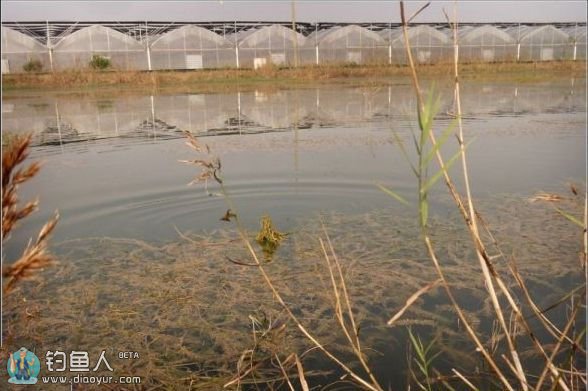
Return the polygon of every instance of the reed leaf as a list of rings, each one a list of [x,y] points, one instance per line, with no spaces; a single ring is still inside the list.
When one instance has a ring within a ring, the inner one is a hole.
[[[381,190],[393,198],[402,203],[409,206],[409,202],[404,198],[397,193],[379,183],[375,183],[379,188]]]
[[[584,223],[577,218],[570,214],[566,212],[559,208],[555,208],[560,214],[573,223],[577,225],[582,228],[584,228]]]
[[[455,128],[457,124],[457,120],[455,118],[442,133],[434,146],[433,146],[424,159],[424,163],[428,165],[435,156],[437,152],[446,142],[452,132]]]
[[[457,151],[452,157],[445,162],[444,167],[439,170],[430,178],[427,181],[422,187],[422,191],[426,193],[441,177],[446,171],[448,171],[455,162],[461,155],[461,151]],[[473,140],[471,140],[463,147],[466,148],[470,145]]]

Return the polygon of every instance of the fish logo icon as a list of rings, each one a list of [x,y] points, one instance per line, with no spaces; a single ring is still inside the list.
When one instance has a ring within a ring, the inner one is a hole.
[[[7,364],[7,371],[10,377],[8,382],[14,384],[37,384],[37,377],[40,371],[40,362],[38,358],[34,353],[23,347],[10,355]]]

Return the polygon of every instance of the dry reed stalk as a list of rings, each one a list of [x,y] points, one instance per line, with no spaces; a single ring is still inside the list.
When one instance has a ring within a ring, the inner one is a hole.
[[[442,271],[430,239],[426,231],[426,227],[423,227],[423,233],[426,246],[430,256],[440,277],[442,284],[460,319],[463,323],[470,337],[505,387],[510,390],[514,391],[514,389],[508,381],[496,363],[481,342],[466,318],[454,297]],[[400,1],[400,6],[403,35],[409,66],[411,73],[413,85],[415,89],[417,100],[417,111],[422,133],[424,131],[421,119],[425,109],[415,64],[412,55],[410,44],[408,37],[408,23],[425,8],[431,3],[427,3],[408,19],[406,18],[403,1]],[[458,208],[465,220],[467,225],[471,233],[471,222],[463,202],[452,181],[447,171],[445,162],[440,153],[439,148],[437,148],[435,154],[442,171],[445,182]],[[428,135],[434,147],[437,145],[436,138],[431,130]],[[475,249],[479,248],[477,241]],[[486,282],[489,277],[485,275]],[[419,188],[423,185],[419,182]]]
[[[469,215],[469,225],[470,231],[476,245],[478,259],[483,272],[487,290],[491,296],[493,307],[504,332],[514,364],[516,369],[515,373],[519,379],[524,391],[528,390],[527,380],[515,347],[513,339],[506,325],[501,307],[493,284],[492,277],[498,278],[497,272],[490,274],[489,259],[484,256],[486,252],[478,230],[473,201],[471,193],[465,148],[463,130],[458,64],[458,55],[459,57],[458,42],[457,8],[454,4],[454,23],[448,21],[453,31],[454,55],[454,99],[457,118],[458,134],[458,141],[460,152],[464,182]],[[501,289],[506,294],[512,307],[518,311],[518,307],[513,300],[501,280],[497,279]]]
[[[27,202],[23,207],[19,207],[18,186],[33,178],[40,171],[40,164],[36,161],[24,168],[16,168],[25,161],[29,154],[29,148],[31,140],[31,135],[13,137],[3,150],[2,163],[2,241],[8,239],[12,230],[18,225],[19,221],[25,218],[38,209],[38,201]],[[42,228],[35,242],[30,241],[18,260],[9,265],[4,266],[4,260],[2,256],[2,276],[8,280],[2,289],[5,294],[11,292],[16,284],[20,281],[33,279],[38,272],[54,263],[54,258],[48,251],[48,238],[54,229],[59,218],[58,211]]]
[[[304,336],[308,339],[331,360],[341,368],[353,379],[361,386],[372,391],[383,391],[382,387],[378,384],[370,370],[367,370],[371,383],[364,379],[327,349],[324,345],[320,343],[314,335],[304,326],[285,301],[257,255],[245,230],[241,224],[238,213],[235,213],[235,220],[239,234],[253,260],[253,264],[258,268],[264,281],[277,301]],[[233,211],[238,211],[229,196],[224,183],[220,176],[221,163],[219,158],[211,158],[210,148],[206,145],[202,145],[190,132],[185,132],[186,137],[188,138],[187,145],[198,153],[205,153],[209,156],[209,160],[194,159],[192,160],[181,160],[180,162],[197,165],[203,168],[202,173],[196,178],[196,182],[204,181],[211,177],[215,179],[220,186],[223,197],[227,203],[228,208]],[[236,379],[224,385],[227,387],[236,383],[238,384],[244,376],[239,374]],[[359,353],[360,361],[365,368],[367,368],[364,357]],[[356,345],[352,343],[352,349],[356,350]],[[343,331],[348,334],[347,329],[343,326]],[[327,257],[326,262],[330,262]]]
[[[535,387],[538,390],[540,390],[543,383],[544,382],[548,372],[552,372],[552,375],[556,377],[556,379],[559,380],[561,375],[557,370],[554,371],[549,364],[552,363],[559,350],[561,347],[564,338],[560,338],[557,343],[550,356],[548,362],[543,369],[538,381]],[[582,301],[578,301],[575,306],[570,317],[563,331],[563,334],[566,335],[574,323],[576,314]],[[553,381],[554,385],[557,382]],[[568,389],[567,386],[563,389]],[[558,381],[557,383],[562,384]]]
[[[292,383],[291,382],[289,377],[282,363],[277,354],[274,354],[274,358],[275,357],[283,376],[287,383],[291,391],[295,391],[295,389]]]
[[[575,346],[584,353],[586,353],[585,349],[578,345],[569,337],[563,333],[544,314],[545,311],[540,309],[536,304],[531,295],[517,267],[516,260],[512,257],[509,266],[509,270],[517,283],[535,316],[540,320],[546,331],[550,333],[556,340],[562,338],[572,345]],[[489,227],[487,222],[482,217],[480,213],[476,210],[475,212],[477,220],[481,223],[485,231],[489,236],[497,250],[501,258],[507,259],[498,242]],[[538,342],[532,333],[530,333],[530,328],[524,317],[520,313],[520,321],[524,322],[526,330],[537,345]],[[537,348],[545,357],[545,353],[541,347]]]
[[[404,313],[420,296],[426,293],[443,281],[441,279],[437,279],[421,288],[407,299],[404,306],[398,311],[396,313],[386,324],[390,326],[394,324]]]
[[[490,264],[485,247],[480,237],[477,225],[477,218],[471,194],[463,133],[458,64],[457,6],[454,6],[454,24],[448,21],[453,31],[454,53],[454,73],[455,81],[454,100],[456,108],[457,122],[459,132],[458,139],[462,164],[462,168],[468,206],[469,218],[472,237],[477,244],[476,248],[479,261],[483,271],[487,288],[491,296],[494,309],[505,335],[514,363],[514,373],[518,376],[524,391],[528,390],[528,384],[513,338],[506,325],[503,314],[492,283],[493,276],[508,301],[517,318],[523,325],[527,333],[547,361],[546,366],[553,374],[557,374],[557,369],[553,363],[552,358],[548,357],[543,348],[523,316],[519,306],[498,274],[494,272],[490,276]],[[559,201],[562,197],[541,194],[541,197],[537,195],[533,201],[540,199],[550,201]],[[561,333],[561,337],[557,338],[559,343],[567,337],[567,333]],[[564,391],[568,387],[563,381],[558,381]],[[524,289],[528,301],[532,302],[527,290]],[[522,288],[522,279],[518,278],[519,284]],[[536,306],[531,306],[535,310]],[[546,328],[551,332],[550,328]]]
[[[477,388],[464,376],[458,371],[454,368],[452,368],[452,372],[454,372],[459,379],[463,381],[464,385],[465,384],[473,390],[476,391],[478,391],[478,388]]]
[[[334,263],[338,272],[340,289],[333,274],[333,269],[323,241],[320,237],[319,240],[326,261],[328,265],[329,272],[336,302],[335,310],[340,326],[360,363],[374,385],[379,385],[367,363],[365,356],[362,352],[359,337],[359,329],[356,324],[350,302],[343,274],[340,265],[340,263],[332,245],[330,238],[324,226],[323,227],[324,233],[328,243]],[[339,288],[342,292],[348,317],[351,323],[351,333],[349,332],[348,327],[345,323],[345,319],[343,313]]]
[[[300,360],[297,354],[293,354],[296,362],[296,366],[298,371],[301,387],[303,391],[309,391],[309,387],[305,377],[304,370],[304,369]]]
[[[567,386],[558,374],[557,369],[542,347],[522,315],[521,309],[494,268],[478,230],[476,222],[476,215],[471,195],[463,135],[459,89],[458,58],[457,25],[447,20],[454,31],[454,72],[455,82],[454,99],[456,106],[456,115],[459,131],[458,140],[466,190],[466,198],[468,205],[468,210],[464,208],[463,202],[458,194],[446,169],[438,148],[436,150],[437,159],[441,168],[446,184],[464,219],[473,241],[478,259],[484,275],[485,284],[491,300],[495,313],[504,332],[509,350],[514,363],[504,359],[519,381],[522,389],[528,390],[528,383],[517,350],[514,344],[514,338],[504,319],[503,311],[498,300],[496,291],[493,284],[494,279],[500,290],[504,294],[517,318],[523,325],[527,333],[537,348],[542,354],[546,360],[546,367],[557,380],[557,382],[562,389],[567,390]],[[406,22],[402,1],[401,4],[401,15],[409,65],[412,71],[413,82],[417,95],[419,115],[419,122],[422,131],[421,113],[424,113],[424,107],[415,66],[411,55],[407,32],[407,24],[415,17],[413,16]],[[439,273],[441,271],[433,255],[433,249],[425,231],[425,241]],[[490,365],[496,372],[497,366],[485,350],[481,350],[486,359],[491,359]],[[433,148],[437,145],[433,132],[428,132]],[[564,332],[562,338],[557,340],[559,344],[567,336]],[[425,8],[428,4],[418,10],[417,14]],[[503,384],[506,379],[499,375]],[[466,327],[472,339],[476,340]],[[548,197],[551,202],[554,197]],[[455,302],[450,296],[451,301]]]

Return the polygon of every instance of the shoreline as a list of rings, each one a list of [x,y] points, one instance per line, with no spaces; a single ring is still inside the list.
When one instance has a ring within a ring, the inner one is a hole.
[[[113,70],[107,71],[79,70],[50,73],[27,74],[27,73],[2,75],[2,94],[19,91],[76,92],[119,89],[123,88],[143,92],[147,91],[184,90],[223,91],[252,88],[264,85],[275,87],[302,87],[325,83],[334,84],[389,84],[409,77],[410,68],[406,66],[388,65],[331,65],[327,66],[310,66],[291,68],[266,67],[258,70],[246,69],[177,70],[165,71],[123,71]],[[586,78],[586,61],[563,61],[558,62],[524,63],[460,64],[460,79],[470,81],[540,82],[564,76]],[[424,79],[453,82],[453,63],[440,64],[419,66],[418,71]]]

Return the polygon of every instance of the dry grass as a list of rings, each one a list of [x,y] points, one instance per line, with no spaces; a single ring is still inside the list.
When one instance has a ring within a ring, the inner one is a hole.
[[[2,242],[8,239],[11,231],[24,219],[37,209],[38,201],[29,201],[23,206],[19,206],[18,187],[31,179],[39,172],[40,164],[35,162],[23,168],[18,168],[28,158],[31,135],[11,137],[7,145],[3,147],[2,166]],[[4,265],[5,259],[2,255],[2,274],[4,279],[3,284],[3,290],[5,294],[11,292],[16,284],[20,281],[33,279],[40,271],[53,264],[54,260],[47,250],[48,238],[56,225],[60,215],[56,212],[55,216],[42,227],[35,242],[30,241],[19,259],[8,265]]]
[[[294,84],[303,85],[312,85],[318,82],[344,82],[349,81],[380,82],[390,77],[407,77],[411,75],[410,67],[393,65],[365,65],[361,66],[323,65],[292,68],[266,67],[257,70],[247,69],[228,69],[185,71],[102,71],[82,70],[40,74],[15,74],[3,75],[3,86],[4,90],[19,89],[27,89],[38,90],[57,89],[116,88],[125,87],[133,89],[155,89],[184,88],[212,90],[225,90],[233,88],[246,88],[250,85],[271,84],[290,86]],[[543,81],[555,76],[562,75],[585,77],[586,63],[581,61],[563,61],[562,62],[461,64],[459,70],[462,78],[471,79],[480,79],[491,78],[497,81],[505,77],[515,78],[519,81]],[[450,78],[453,72],[453,64],[419,65],[419,72],[423,77]]]
[[[554,388],[565,390],[574,389],[574,384],[587,381],[583,376],[578,377],[575,365],[583,365],[573,359],[569,361],[556,359],[561,344],[570,345],[575,350],[575,334],[567,335],[576,319],[577,303],[563,329],[550,330],[548,322],[541,322],[555,339],[548,344],[537,339],[538,329],[532,325],[524,314],[519,293],[506,284],[507,274],[501,274],[496,268],[496,259],[508,260],[495,239],[490,243],[498,249],[498,254],[492,256],[477,224],[484,224],[474,206],[474,202],[471,194],[460,103],[460,76],[458,64],[457,22],[448,21],[454,32],[454,99],[457,130],[455,134],[459,149],[451,158],[445,159],[440,152],[440,147],[447,139],[442,137],[438,141],[433,132],[433,119],[438,109],[432,93],[425,102],[420,86],[419,75],[412,59],[407,30],[409,22],[431,3],[426,4],[411,17],[406,18],[403,1],[400,6],[407,57],[412,71],[411,76],[416,95],[420,133],[414,138],[419,162],[413,168],[419,187],[419,213],[422,235],[430,258],[448,297],[469,338],[492,371],[502,388],[510,390],[521,389],[526,391],[530,388],[540,390],[548,378]],[[495,321],[499,326],[494,334],[500,334],[505,342],[507,352],[499,356],[485,346],[482,337],[472,326],[456,299],[453,289],[446,279],[446,270],[441,264],[431,234],[428,218],[428,199],[430,183],[442,177],[469,234],[482,273],[485,289],[492,306]],[[523,364],[521,350],[517,342],[520,332],[529,338],[543,362],[543,368],[539,377]],[[465,195],[459,193],[447,168],[459,158],[462,170]],[[510,268],[531,306],[534,316],[541,319],[542,313],[537,308],[521,277]],[[432,177],[428,176],[429,163],[435,156],[440,168]],[[586,231],[585,220],[584,224],[567,213],[559,211]],[[488,226],[483,227],[489,236],[493,237]],[[449,134],[454,128],[448,127],[444,134]],[[462,376],[462,380],[469,386],[469,381]],[[453,20],[457,21],[456,11]]]
[[[283,378],[274,354],[277,354],[297,390],[299,376],[286,358],[296,351],[302,361],[309,386],[335,380],[344,373],[335,366],[324,364],[324,356],[311,346],[275,301],[254,267],[237,266],[225,258],[248,259],[238,233],[229,228],[210,234],[183,233],[184,238],[158,246],[134,240],[117,238],[91,238],[54,244],[61,264],[49,270],[42,284],[26,285],[5,299],[6,345],[17,344],[50,350],[62,346],[91,351],[91,358],[100,352],[100,346],[139,351],[141,358],[135,361],[109,360],[115,353],[108,351],[109,362],[120,374],[143,376],[143,388],[218,390],[238,374],[245,389],[254,380]],[[471,380],[478,383],[489,376],[455,320],[455,314],[437,287],[419,298],[392,327],[385,325],[396,309],[403,307],[408,296],[437,277],[427,262],[427,254],[416,239],[418,228],[413,216],[399,216],[395,208],[356,215],[333,214],[309,218],[282,243],[267,271],[286,301],[315,336],[336,355],[351,359],[353,352],[339,326],[329,268],[317,238],[323,235],[322,220],[337,254],[356,325],[360,327],[361,349],[378,378],[400,380],[406,326],[411,325],[417,334],[435,336],[444,361],[454,363],[456,369],[469,378],[477,366],[483,370]],[[546,309],[566,296],[566,288],[581,285],[576,263],[560,261],[574,259],[577,248],[574,226],[562,219],[545,204],[531,204],[522,199],[495,198],[477,206],[490,216],[488,221],[505,252],[517,254],[519,268],[533,296],[542,291],[537,307]],[[484,326],[492,321],[492,306],[479,285],[479,270],[457,215],[448,220],[431,219],[436,243],[452,288],[460,293],[458,299],[476,331],[489,341],[491,331]],[[536,362],[537,356],[527,341],[520,339],[521,349],[530,352],[526,360]],[[553,313],[562,313],[570,298],[544,314],[553,319]],[[329,259],[335,278],[339,281],[339,272],[331,253]],[[250,315],[266,326],[255,328],[255,339]],[[569,200],[563,206],[577,213],[579,208]],[[333,370],[327,381],[318,368]],[[508,271],[508,264],[499,261],[497,270]],[[246,356],[237,369],[242,354],[251,349],[255,354]],[[341,295],[341,310],[346,312],[347,304]],[[583,327],[582,317],[578,314],[578,330]],[[569,346],[563,345],[564,353],[570,353]],[[535,240],[526,244],[529,233]],[[396,361],[394,373],[388,366]],[[254,241],[255,233],[251,232],[248,239]],[[274,380],[276,388],[283,380]],[[254,364],[253,372],[244,373]],[[499,344],[497,354],[504,352]]]

